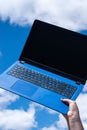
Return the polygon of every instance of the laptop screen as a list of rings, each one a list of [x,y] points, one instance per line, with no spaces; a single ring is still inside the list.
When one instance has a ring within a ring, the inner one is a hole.
[[[21,55],[20,60],[24,60],[25,61],[36,65],[42,67],[46,69],[49,69],[54,72],[60,74],[58,73],[63,74],[66,76],[75,80],[79,80],[83,82],[85,81],[87,74],[87,36],[71,31],[66,29],[49,24],[38,20],[35,20],[35,21],[31,29],[30,33],[23,50]]]

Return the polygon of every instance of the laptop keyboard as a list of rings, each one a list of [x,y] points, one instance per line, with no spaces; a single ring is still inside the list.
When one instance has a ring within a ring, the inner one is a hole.
[[[15,77],[26,81],[42,87],[49,90],[59,94],[68,98],[71,98],[76,90],[77,88],[71,85],[67,84],[63,82],[61,82],[61,81],[51,77],[44,74],[42,74],[38,72],[24,67],[19,65],[17,65],[13,67],[8,73],[10,75]]]

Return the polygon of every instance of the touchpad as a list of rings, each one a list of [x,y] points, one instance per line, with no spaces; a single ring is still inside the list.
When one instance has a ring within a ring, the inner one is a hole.
[[[18,80],[11,88],[14,92],[22,96],[24,96],[28,98],[29,97],[34,96],[32,95],[36,93],[35,92],[39,89],[38,88],[37,86],[32,84],[33,83],[29,83],[24,81]]]

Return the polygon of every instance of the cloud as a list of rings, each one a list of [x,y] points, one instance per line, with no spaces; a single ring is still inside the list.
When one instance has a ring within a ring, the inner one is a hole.
[[[4,109],[13,102],[17,100],[17,99],[20,97],[16,95],[4,90],[0,88],[0,110]]]
[[[35,120],[35,109],[33,105],[31,104],[30,103],[29,109],[26,111],[18,109],[13,110],[5,109],[1,111],[0,112],[0,120],[1,118],[0,123],[0,130],[31,130],[32,128],[37,127],[37,122]]]
[[[82,92],[86,93],[87,91],[87,80],[85,84]]]
[[[9,92],[2,89],[0,89],[0,120],[1,118],[0,123],[0,130],[30,130],[35,127],[37,127],[37,122],[35,120],[36,109],[37,105],[33,103],[31,103],[27,109],[27,111],[26,111],[22,109],[16,109],[16,107],[15,105],[15,109],[12,110],[10,107],[8,110],[8,106],[12,104],[10,103],[17,102],[15,101],[20,100],[20,97],[14,94]]]
[[[64,117],[60,114],[59,113],[59,117],[58,121],[53,122],[53,124],[52,124],[48,127],[44,127],[40,130],[66,130],[68,127]]]
[[[86,15],[87,9],[87,1],[85,0],[83,1],[79,0],[75,1],[71,0],[37,0],[1,0],[0,3],[0,19],[5,20],[9,19],[10,23],[13,23],[24,26],[22,25],[32,24],[33,20],[37,18],[41,20],[55,24],[61,26],[72,29],[73,30],[80,30],[87,29],[87,13]]]
[[[80,116],[85,130],[86,128],[87,130],[87,107],[86,103],[87,97],[87,93],[83,94],[80,94],[80,95],[77,100],[78,108],[79,106]]]
[[[41,130],[59,130],[54,126],[50,126],[49,128],[45,127]]]
[[[54,122],[53,121],[53,125],[52,123],[49,127],[45,127],[40,130],[66,130],[68,128],[67,125],[67,124],[63,116],[60,114],[59,116],[59,120]]]

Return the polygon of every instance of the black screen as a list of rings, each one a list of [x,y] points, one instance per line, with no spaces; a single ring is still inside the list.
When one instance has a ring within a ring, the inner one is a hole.
[[[87,36],[59,27],[43,22],[36,20],[33,25],[28,38],[26,42],[25,46],[21,55],[20,60],[25,60],[26,62],[30,62],[38,66],[44,67],[47,69],[51,69],[49,70],[54,71],[57,73],[63,73],[69,77],[77,80],[78,79],[82,81],[86,78],[87,72],[87,58],[86,54],[87,50]]]

